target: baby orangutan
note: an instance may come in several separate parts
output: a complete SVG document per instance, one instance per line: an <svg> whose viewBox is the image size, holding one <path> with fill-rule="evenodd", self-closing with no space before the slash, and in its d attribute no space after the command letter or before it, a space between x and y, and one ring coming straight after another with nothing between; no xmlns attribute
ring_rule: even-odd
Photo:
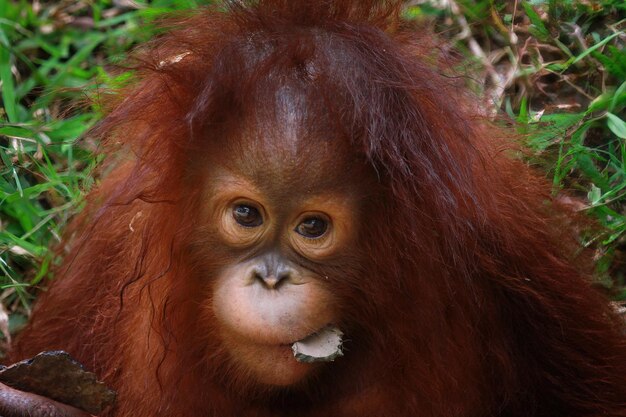
<svg viewBox="0 0 626 417"><path fill-rule="evenodd" d="M229 2L219 7L202 9L174 23L171 31L140 50L135 82L110 104L108 115L95 129L109 158L106 177L88 197L87 207L66 233L67 254L48 291L42 295L10 358L15 361L53 348L67 351L118 392L118 403L104 415L117 417L453 417L557 417L626 416L626 341L622 325L605 298L591 286L590 265L579 252L569 210L550 198L550 185L521 162L502 152L507 134L476 117L456 84L441 73L429 35L406 28L397 18L401 2L366 0L261 0Z"/></svg>

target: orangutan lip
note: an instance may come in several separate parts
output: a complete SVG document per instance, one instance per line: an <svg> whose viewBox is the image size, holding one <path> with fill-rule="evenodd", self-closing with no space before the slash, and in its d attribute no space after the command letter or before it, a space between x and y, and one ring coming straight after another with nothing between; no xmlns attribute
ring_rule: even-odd
<svg viewBox="0 0 626 417"><path fill-rule="evenodd" d="M295 343L300 342L317 334L327 327L334 326L330 323L325 325L310 333L303 337L293 341L286 344L284 345L288 346L292 346Z"/></svg>

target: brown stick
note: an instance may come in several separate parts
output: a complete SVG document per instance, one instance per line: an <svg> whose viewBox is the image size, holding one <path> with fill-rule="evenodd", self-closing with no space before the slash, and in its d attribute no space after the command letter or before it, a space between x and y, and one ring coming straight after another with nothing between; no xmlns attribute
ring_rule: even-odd
<svg viewBox="0 0 626 417"><path fill-rule="evenodd" d="M17 390L4 384L0 383L0 417L90 417L91 415L83 411L39 395Z"/></svg>

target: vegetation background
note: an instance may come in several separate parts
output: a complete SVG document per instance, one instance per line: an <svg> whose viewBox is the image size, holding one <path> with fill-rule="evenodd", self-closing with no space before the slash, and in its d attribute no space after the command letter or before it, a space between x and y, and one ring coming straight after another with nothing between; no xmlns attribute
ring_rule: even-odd
<svg viewBox="0 0 626 417"><path fill-rule="evenodd" d="M467 83L482 100L485 113L513 126L523 137L531 151L524 157L552 180L555 193L566 189L575 208L587 213L601 225L601 229L587 230L581 225L582 244L592 247L596 254L598 282L618 301L626 301L626 53L626 2L622 0L415 0L406 2L405 16L418 27L428 26L447 40L443 52L459 55L460 72L467 75ZM59 259L49 250L59 239L65 224L82 206L84 194L96 180L92 174L100 159L94 152L98 146L82 135L101 117L97 103L77 106L88 95L104 93L107 88L124 81L125 75L111 77L106 69L122 61L130 49L159 31L154 23L170 13L185 11L209 2L190 0L68 0L54 1L0 0L0 332L5 340L26 321L32 301Z"/></svg>

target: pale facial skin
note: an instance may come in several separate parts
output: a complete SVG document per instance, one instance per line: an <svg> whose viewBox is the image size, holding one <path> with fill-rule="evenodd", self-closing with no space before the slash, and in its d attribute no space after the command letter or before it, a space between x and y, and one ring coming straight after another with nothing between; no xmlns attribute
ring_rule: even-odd
<svg viewBox="0 0 626 417"><path fill-rule="evenodd" d="M351 199L330 195L323 197L316 195L301 200L288 211L274 204L243 179L225 175L216 184L216 193L210 207L217 224L217 232L224 244L252 254L240 262L223 269L215 283L213 301L213 312L220 325L221 337L235 360L254 374L259 382L271 385L290 385L302 380L315 366L296 362L291 351L292 344L336 321L336 302L323 277L299 265L293 260L300 256L315 262L323 262L325 258L341 252L352 238L353 220L350 216L354 203Z"/></svg>

